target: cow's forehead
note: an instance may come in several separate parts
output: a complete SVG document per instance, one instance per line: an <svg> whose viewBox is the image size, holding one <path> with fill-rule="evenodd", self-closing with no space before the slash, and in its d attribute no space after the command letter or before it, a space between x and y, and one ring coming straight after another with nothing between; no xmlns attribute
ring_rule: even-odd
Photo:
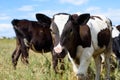
<svg viewBox="0 0 120 80"><path fill-rule="evenodd" d="M60 35L61 35L65 25L67 22L69 18L69 15L63 14L59 14L61 15L55 15L54 17L54 21L57 26L59 30Z"/></svg>

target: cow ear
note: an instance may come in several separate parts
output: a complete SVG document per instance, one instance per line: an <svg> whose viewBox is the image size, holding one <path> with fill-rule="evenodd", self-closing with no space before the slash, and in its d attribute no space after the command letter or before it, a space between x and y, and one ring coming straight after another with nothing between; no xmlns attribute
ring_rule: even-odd
<svg viewBox="0 0 120 80"><path fill-rule="evenodd" d="M120 25L119 25L117 26L116 27L120 32Z"/></svg>
<svg viewBox="0 0 120 80"><path fill-rule="evenodd" d="M78 19L77 17L77 22L79 25L84 24L86 24L90 18L90 14L88 13L84 14L79 15Z"/></svg>
<svg viewBox="0 0 120 80"><path fill-rule="evenodd" d="M50 25L51 23L51 18L43 14L39 13L36 14L36 18L40 23L43 22L41 23L46 23Z"/></svg>

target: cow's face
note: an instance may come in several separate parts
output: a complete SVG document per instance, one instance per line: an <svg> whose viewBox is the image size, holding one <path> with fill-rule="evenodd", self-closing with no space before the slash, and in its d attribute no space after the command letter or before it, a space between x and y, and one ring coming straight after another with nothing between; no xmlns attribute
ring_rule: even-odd
<svg viewBox="0 0 120 80"><path fill-rule="evenodd" d="M51 36L50 29L46 27L44 27L37 25L36 26L34 25L30 30L31 36L32 36L31 40L30 44L31 42L31 46L33 49L38 51L42 49L40 48L44 48L45 46L44 45L48 46L45 44L47 44L49 40L50 44L50 45L48 45L49 47L51 44Z"/></svg>
<svg viewBox="0 0 120 80"><path fill-rule="evenodd" d="M80 16L76 15L72 15L68 14L64 13L66 14L60 13L62 14L58 14L54 15L53 20L51 24L52 36L53 36L54 44L54 49L56 53L58 53L62 52L62 50L66 44L66 43L70 43L69 42L73 36L76 32L77 28L78 30L79 28L78 29L79 25L83 24L87 21L88 21L86 16L91 16L89 14L85 14Z"/></svg>
<svg viewBox="0 0 120 80"><path fill-rule="evenodd" d="M69 19L70 18L70 15L65 13L65 14L63 13L64 14L60 13L60 14L56 14L56 15L54 15L52 23L51 23L52 37L53 37L54 49L56 53L61 53L63 48L63 45L62 45L64 43L62 37L61 36L63 35L63 32L65 31L65 29L67 29L69 26L67 26L68 24L72 24L70 23L70 19ZM66 26L66 27L65 27ZM64 31L63 30L64 30Z"/></svg>

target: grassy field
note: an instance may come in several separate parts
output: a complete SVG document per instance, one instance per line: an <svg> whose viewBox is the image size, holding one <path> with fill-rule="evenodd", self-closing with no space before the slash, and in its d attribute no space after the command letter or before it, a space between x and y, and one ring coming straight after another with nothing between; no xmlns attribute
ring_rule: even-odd
<svg viewBox="0 0 120 80"><path fill-rule="evenodd" d="M14 39L0 39L0 80L76 80L76 79L73 72L71 63L69 62L67 56L65 59L65 69L62 75L60 74L55 74L52 68L51 61L51 57L50 53L43 54L45 55L43 56L42 54L38 53L36 53L30 50L29 58L29 62L30 64L28 66L23 64L20 59L19 59L18 63L17 68L18 69L14 70L12 65L11 58L12 53L14 50L16 45L14 44L16 43ZM111 75L112 79L113 80L120 80L120 70L119 72L116 68L115 72L114 70ZM93 79L94 73L94 69L93 65L95 64L91 64L91 66L90 66L92 70L90 73L90 76L93 76L89 79L91 80L95 80ZM103 73L105 72L103 70L102 74L101 80L105 80L103 79L102 78L103 77L104 77ZM47 56L48 60L46 58Z"/></svg>

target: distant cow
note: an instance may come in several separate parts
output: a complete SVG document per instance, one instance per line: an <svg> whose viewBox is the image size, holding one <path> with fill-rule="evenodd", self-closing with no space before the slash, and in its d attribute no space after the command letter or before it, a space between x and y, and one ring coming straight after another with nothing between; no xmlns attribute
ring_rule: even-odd
<svg viewBox="0 0 120 80"><path fill-rule="evenodd" d="M112 39L113 43L112 45L113 49L112 47L114 53L115 53L116 56L119 62L119 66L120 64L120 25L119 25L115 27L113 27L112 33L112 37L113 41Z"/></svg>
<svg viewBox="0 0 120 80"><path fill-rule="evenodd" d="M109 59L111 52L112 47L111 40L111 23L109 19L103 16L90 16L90 14L82 14L78 16L77 14L72 15L65 13L58 13L53 16L53 20L51 24L52 35L53 35L55 40L54 45L54 49L56 53L60 54L63 49L65 49L68 51L68 55L70 60L73 65L73 69L76 74L79 80L80 79L85 80L87 75L87 70L90 63L92 57L94 57L96 68L96 75L95 80L100 80L100 71L101 67L100 54L103 53L105 54L106 70L107 70L106 77L108 79L110 79L110 72Z"/></svg>
<svg viewBox="0 0 120 80"><path fill-rule="evenodd" d="M50 27L51 22L51 18L50 18L43 14L36 14L36 17L38 21L32 21L24 19L22 20L15 19L11 22L13 26L16 36L16 48L13 53L12 56L12 62L14 67L16 68L17 62L19 58L20 54L21 56L22 63L23 62L28 64L28 58L29 54L28 53L29 49L31 49L36 52L43 53L50 52L52 53L53 61L53 66L56 72L56 67L58 62L58 58L59 58L63 57L60 55L56 55L53 50L53 44Z"/></svg>

